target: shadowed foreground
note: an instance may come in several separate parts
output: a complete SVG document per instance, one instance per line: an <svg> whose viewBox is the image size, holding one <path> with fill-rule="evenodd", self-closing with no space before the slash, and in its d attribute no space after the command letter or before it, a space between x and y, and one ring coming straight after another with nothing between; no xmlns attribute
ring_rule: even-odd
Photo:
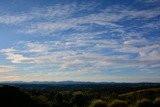
<svg viewBox="0 0 160 107"><path fill-rule="evenodd" d="M160 88L154 88L139 90L126 93L120 92L124 94L111 93L109 94L100 90L99 91L61 91L55 92L57 91L48 92L44 92L33 90L25 91L21 91L19 88L5 85L0 87L0 107L160 107Z"/></svg>

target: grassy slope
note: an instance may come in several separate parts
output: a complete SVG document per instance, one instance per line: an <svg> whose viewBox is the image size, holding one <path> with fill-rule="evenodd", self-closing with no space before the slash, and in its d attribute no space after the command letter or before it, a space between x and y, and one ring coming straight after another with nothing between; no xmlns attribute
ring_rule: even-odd
<svg viewBox="0 0 160 107"><path fill-rule="evenodd" d="M118 97L120 98L118 99L127 100L130 102L133 102L139 99L146 98L152 100L156 99L155 98L160 96L160 88L152 88L150 89L145 89L131 92L123 94L120 94Z"/></svg>

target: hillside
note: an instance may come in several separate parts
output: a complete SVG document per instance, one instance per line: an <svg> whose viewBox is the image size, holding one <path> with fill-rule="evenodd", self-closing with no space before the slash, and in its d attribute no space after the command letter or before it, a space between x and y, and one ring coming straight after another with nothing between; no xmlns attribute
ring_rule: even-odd
<svg viewBox="0 0 160 107"><path fill-rule="evenodd" d="M79 90L68 90L69 87L75 87L73 88L79 87L79 88L83 85L67 85L59 86L59 88L62 87L65 89L60 91L56 90L56 91L51 90L53 91L35 90L36 89L40 87L38 85L34 85L34 89L33 90L31 89L23 90L19 88L18 87L5 85L6 86L0 86L0 107L12 107L10 106L17 107L131 107L129 106L136 107L143 107L141 106L136 106L137 102L141 102L140 103L153 105L155 107L159 107L160 101L160 87L156 85L156 89L155 86L147 86L148 88L144 85L134 87L130 86L122 85L121 83L121 87L119 84L115 85L93 85L92 88L88 85L85 84L83 88ZM96 104L96 103L100 103L104 106L92 106ZM158 106L155 106L155 102L157 98L157 102ZM153 106L146 106L148 107L152 107ZM49 88L55 88L53 87L55 86L51 87ZM119 106L119 105L123 105L124 106ZM89 91L88 87L90 87Z"/></svg>
<svg viewBox="0 0 160 107"><path fill-rule="evenodd" d="M139 99L148 98L146 99L154 100L155 98L160 96L160 88L150 88L148 89L144 89L136 91L128 92L130 93L121 94L118 96L119 98L125 100L129 100L131 102L135 101Z"/></svg>

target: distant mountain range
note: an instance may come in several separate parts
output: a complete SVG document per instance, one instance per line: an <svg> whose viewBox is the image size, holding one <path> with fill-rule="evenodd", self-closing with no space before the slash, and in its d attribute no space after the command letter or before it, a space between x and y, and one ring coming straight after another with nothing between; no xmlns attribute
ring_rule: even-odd
<svg viewBox="0 0 160 107"><path fill-rule="evenodd" d="M0 82L0 84L92 84L103 83L101 82L87 82L73 81L58 81L60 82L52 81L34 81L30 82L18 81L2 81L4 82Z"/></svg>
<svg viewBox="0 0 160 107"><path fill-rule="evenodd" d="M160 84L160 83L152 83L146 82L134 83L120 82L122 83L110 82L88 82L74 81L58 81L60 82L52 81L34 81L30 82L18 81L2 81L4 82L0 82L0 84L147 84L145 85L150 84Z"/></svg>

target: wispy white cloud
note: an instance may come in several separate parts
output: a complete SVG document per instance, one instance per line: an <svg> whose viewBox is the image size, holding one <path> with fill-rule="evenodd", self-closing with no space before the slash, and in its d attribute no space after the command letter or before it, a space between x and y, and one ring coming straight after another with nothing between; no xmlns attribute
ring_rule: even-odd
<svg viewBox="0 0 160 107"><path fill-rule="evenodd" d="M144 45L148 44L148 41L144 39L132 39L130 40L124 41L124 44L129 45L138 45L136 44L140 45Z"/></svg>
<svg viewBox="0 0 160 107"><path fill-rule="evenodd" d="M21 51L17 50L10 48L12 49L2 49L0 52L7 56L7 58L6 59L11 61L13 63L23 63L32 62L32 58L30 58L26 57L21 54L18 53L16 53Z"/></svg>
<svg viewBox="0 0 160 107"><path fill-rule="evenodd" d="M39 65L48 63L48 66L43 66L43 68L48 68L49 64L54 64L52 65L56 66L58 71L63 71L67 73L69 70L69 73L73 72L73 75L83 75L89 73L99 73L104 70L108 68L115 68L119 69L130 68L136 68L140 69L149 68L157 68L157 64L160 60L159 51L159 44L155 43L150 40L145 39L142 37L135 39L129 38L123 38L118 40L112 39L100 39L98 40L94 38L97 37L97 34L101 34L101 32L97 32L94 37L94 33L83 33L78 35L74 35L64 39L44 42L19 42L15 48L10 48L1 50L2 53L7 56L6 59L13 63L26 64L34 64ZM98 53L98 51L102 51L104 49L112 49L105 53ZM22 49L16 49L16 47L20 47L18 46L25 47ZM138 54L133 58L132 54ZM115 53L123 53L122 55L120 54L116 54L115 56ZM84 35L89 35L87 36L82 36ZM80 48L83 47L82 49Z"/></svg>
<svg viewBox="0 0 160 107"><path fill-rule="evenodd" d="M103 10L99 10L98 14L93 12L91 13L90 11L95 9L95 7L99 4L95 5L95 4L91 6L90 4L77 5L76 3L71 3L73 4L68 4L64 5L58 4L54 6L50 6L41 8L35 8L28 12L17 15L0 15L0 23L9 24L14 24L18 23L27 22L22 24L26 24L25 25L24 29L19 29L18 31L29 34L37 33L44 34L48 34L55 33L71 29L74 31L86 31L96 25L98 25L104 27L108 32L111 31L115 33L117 32L124 33L125 31L125 26L117 23L118 22L125 19L130 20L136 19L143 20L154 18L160 15L159 13L160 9L159 7L143 10L138 10L131 7L127 7L122 5L118 5L107 7ZM86 11L89 13L87 14L82 14L79 16L75 17L75 15L82 11Z"/></svg>
<svg viewBox="0 0 160 107"><path fill-rule="evenodd" d="M0 81L17 81L22 80L21 76L0 76Z"/></svg>
<svg viewBox="0 0 160 107"><path fill-rule="evenodd" d="M7 65L0 65L0 73L7 73L16 71L16 67L15 66Z"/></svg>
<svg viewBox="0 0 160 107"><path fill-rule="evenodd" d="M122 6L112 6L114 7L109 7L106 9L98 13L94 13L86 15L84 15L74 18L76 17L73 17L75 13L77 13L82 9L75 10L77 9L72 9L75 11L73 12L67 12L69 13L64 12L63 15L66 16L64 13L68 14L70 17L64 18L63 16L59 16L63 18L62 19L60 18L56 20L46 18L44 21L37 22L33 22L23 30L20 31L22 32L32 34L32 33L36 33L49 34L55 32L60 32L66 30L72 29L74 30L87 29L91 26L96 25L94 24L99 25L105 27L110 30L116 32L124 32L123 27L120 25L114 23L124 19L132 20L135 19L145 20L150 19L156 17L160 15L159 12L160 8L154 8L146 10L138 10L130 8L126 8ZM56 11L63 10L65 10L62 8L66 7L60 7L58 6L59 9ZM39 13L38 17L42 17L43 15L44 14L40 15L42 13ZM67 6L67 8L71 8L71 7ZM76 6L72 7L74 8L76 8ZM51 12L50 15L52 15ZM54 18L53 16L52 18Z"/></svg>
<svg viewBox="0 0 160 107"><path fill-rule="evenodd" d="M48 45L39 43L33 43L29 42L26 44L28 49L27 50L26 52L32 52L30 53L35 52L41 53L42 51L42 53L46 52L50 50L50 47Z"/></svg>
<svg viewBox="0 0 160 107"><path fill-rule="evenodd" d="M24 14L20 15L0 15L0 23L5 24L15 24L24 22L32 19L32 17L27 15L22 15Z"/></svg>
<svg viewBox="0 0 160 107"><path fill-rule="evenodd" d="M160 1L158 0L138 0L136 1L140 1L148 3L159 3Z"/></svg>
<svg viewBox="0 0 160 107"><path fill-rule="evenodd" d="M144 28L146 29L147 27L147 30L159 30L160 26L160 21L155 21L147 23L141 27Z"/></svg>

